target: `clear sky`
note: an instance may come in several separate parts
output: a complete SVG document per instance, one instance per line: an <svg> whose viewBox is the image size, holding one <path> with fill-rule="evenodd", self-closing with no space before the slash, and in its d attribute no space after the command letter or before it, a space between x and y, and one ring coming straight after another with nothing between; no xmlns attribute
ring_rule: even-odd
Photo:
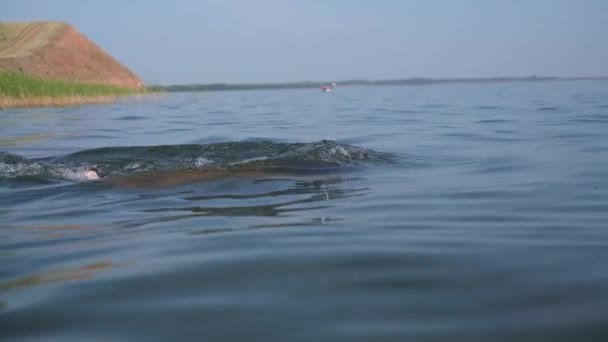
<svg viewBox="0 0 608 342"><path fill-rule="evenodd" d="M0 0L0 20L59 20L68 22L138 74L148 83L278 82L287 81L361 79L387 79L417 77L474 77L548 75L555 76L585 76L608 75L608 0L197 0L55 0Z"/></svg>

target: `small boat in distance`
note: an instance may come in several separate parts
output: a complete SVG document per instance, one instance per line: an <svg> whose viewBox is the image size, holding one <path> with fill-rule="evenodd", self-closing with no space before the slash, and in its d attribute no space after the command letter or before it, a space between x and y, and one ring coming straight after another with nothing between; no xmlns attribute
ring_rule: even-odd
<svg viewBox="0 0 608 342"><path fill-rule="evenodd" d="M323 85L321 89L323 93L324 92L330 92L336 87L336 83L332 83L331 85L327 84Z"/></svg>

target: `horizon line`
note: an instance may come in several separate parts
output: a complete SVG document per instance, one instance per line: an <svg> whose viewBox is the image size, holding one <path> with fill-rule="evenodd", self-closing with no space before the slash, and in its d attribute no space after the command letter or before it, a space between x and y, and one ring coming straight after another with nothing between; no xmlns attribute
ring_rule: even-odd
<svg viewBox="0 0 608 342"><path fill-rule="evenodd" d="M367 79L359 78L335 80L319 80L281 81L237 82L210 82L206 83L196 82L172 83L162 83L150 84L149 86L169 87L176 86L253 86L258 85L262 86L285 85L303 85L307 84L314 85L329 83L345 84L354 83L368 83L372 84L376 83L417 82L426 82L430 83L435 82L459 82L508 81L527 80L531 81L566 80L608 80L608 75L586 76L551 76L535 75L533 74L528 76L502 76L480 77L423 77L425 76L402 78L380 79Z"/></svg>

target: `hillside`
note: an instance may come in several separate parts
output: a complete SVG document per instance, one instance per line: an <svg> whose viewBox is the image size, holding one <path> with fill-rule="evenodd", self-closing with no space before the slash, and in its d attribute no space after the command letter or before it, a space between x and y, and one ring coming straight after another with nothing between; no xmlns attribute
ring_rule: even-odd
<svg viewBox="0 0 608 342"><path fill-rule="evenodd" d="M90 84L109 85L125 88L138 89L144 85L136 75L71 26L60 22L20 22L18 23L0 23L0 72L15 72L50 80Z"/></svg>

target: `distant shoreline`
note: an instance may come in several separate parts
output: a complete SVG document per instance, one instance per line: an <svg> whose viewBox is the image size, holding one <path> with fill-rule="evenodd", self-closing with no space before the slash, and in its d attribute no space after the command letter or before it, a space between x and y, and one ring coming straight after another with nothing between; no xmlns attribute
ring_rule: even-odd
<svg viewBox="0 0 608 342"><path fill-rule="evenodd" d="M481 78L417 78L386 80L350 80L321 82L311 81L297 82L275 83L216 83L208 84L187 84L157 85L149 86L148 89L156 91L179 92L218 91L251 90L296 89L320 88L325 84L336 82L338 87L351 86L384 86L388 85L401 86L423 85L446 84L475 83L529 82L575 81L608 81L608 76L586 77L549 77L532 76L528 77L503 77Z"/></svg>

